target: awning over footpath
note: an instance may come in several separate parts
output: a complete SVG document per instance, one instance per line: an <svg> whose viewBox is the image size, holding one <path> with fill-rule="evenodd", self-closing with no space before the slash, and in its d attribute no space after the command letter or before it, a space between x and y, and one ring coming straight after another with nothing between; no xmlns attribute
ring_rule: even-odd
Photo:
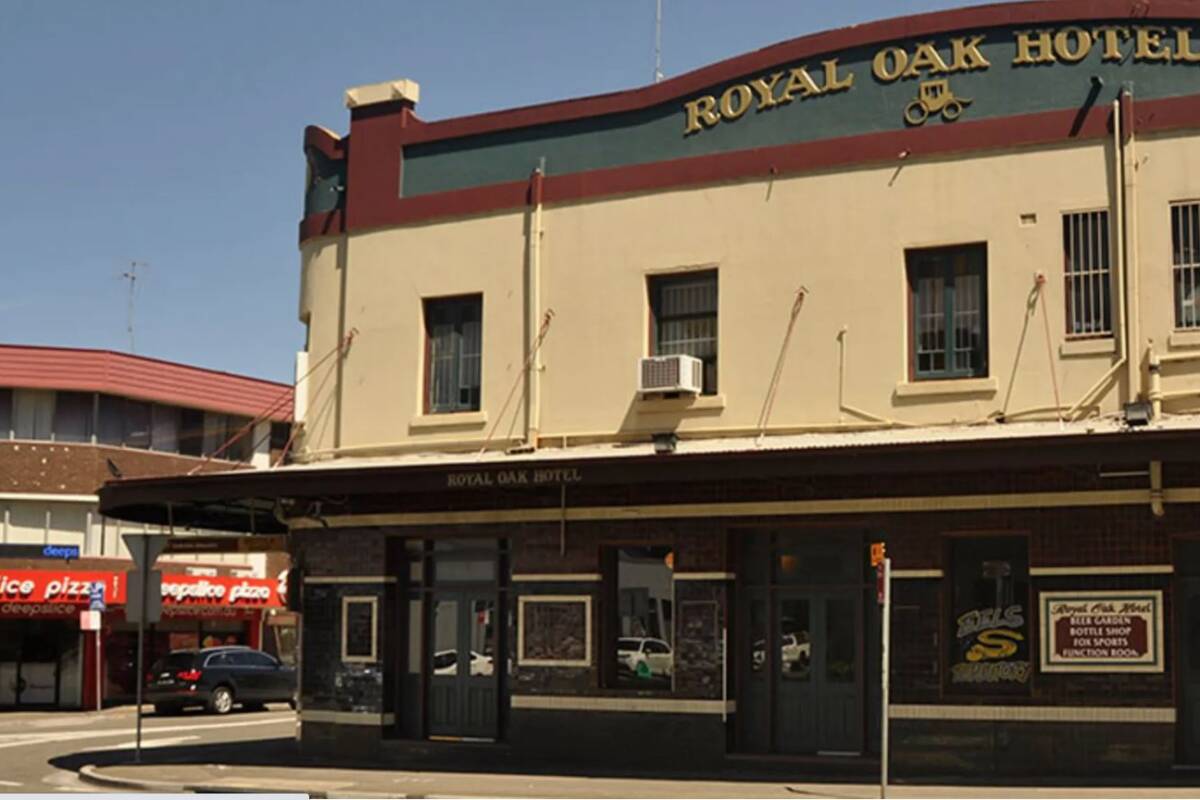
<svg viewBox="0 0 1200 800"><path fill-rule="evenodd" d="M1113 417L1065 423L1049 422L933 427L851 432L677 440L670 452L659 452L654 442L598 444L520 452L427 453L321 461L261 470L243 470L182 476L109 481L100 491L100 512L107 516L136 522L268 534L288 531L288 517L303 516L301 509L326 502L344 506L354 496L386 497L399 506L405 496L473 490L544 490L565 485L588 487L739 479L866 474L878 475L953 470L1009 470L1053 465L1144 464L1150 461L1200 461L1200 415L1177 415L1134 428Z"/></svg>

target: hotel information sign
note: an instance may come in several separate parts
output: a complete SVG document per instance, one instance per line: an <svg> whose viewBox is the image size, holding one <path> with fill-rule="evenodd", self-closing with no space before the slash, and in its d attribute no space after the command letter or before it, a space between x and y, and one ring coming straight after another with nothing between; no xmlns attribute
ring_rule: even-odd
<svg viewBox="0 0 1200 800"><path fill-rule="evenodd" d="M1164 668L1162 647L1163 635L1162 592L1157 590L1136 590L1132 591L1060 591L1039 593L1042 641L1040 670L1048 672L1162 672Z"/></svg>

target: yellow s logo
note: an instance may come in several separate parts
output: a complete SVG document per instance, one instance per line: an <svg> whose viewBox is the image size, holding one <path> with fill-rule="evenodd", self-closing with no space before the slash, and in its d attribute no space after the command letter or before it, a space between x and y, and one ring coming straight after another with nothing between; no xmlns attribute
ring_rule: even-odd
<svg viewBox="0 0 1200 800"><path fill-rule="evenodd" d="M1014 655L1017 650L1017 643L1024 640L1023 635L1017 631L1006 629L988 629L979 633L976 641L966 653L966 659L970 662L977 662L983 660L1002 659Z"/></svg>

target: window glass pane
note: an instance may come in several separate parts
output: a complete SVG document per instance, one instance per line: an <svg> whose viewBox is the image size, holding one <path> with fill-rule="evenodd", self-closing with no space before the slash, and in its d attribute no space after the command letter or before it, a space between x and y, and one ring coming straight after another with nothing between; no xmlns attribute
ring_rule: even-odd
<svg viewBox="0 0 1200 800"><path fill-rule="evenodd" d="M349 657L374 657L375 617L375 604L368 601L346 601L344 607L344 618L345 628L342 634L344 638L344 654Z"/></svg>
<svg viewBox="0 0 1200 800"><path fill-rule="evenodd" d="M496 615L495 602L491 600L472 600L471 605L471 617L469 624L471 660L469 675L474 676L491 676L493 672Z"/></svg>
<svg viewBox="0 0 1200 800"><path fill-rule="evenodd" d="M718 289L717 274L714 270L690 275L654 277L650 281L649 287L655 326L652 355L689 355L704 361L704 394L715 393L717 376L717 337Z"/></svg>
<svg viewBox="0 0 1200 800"><path fill-rule="evenodd" d="M466 560L453 560L437 559L434 563L434 579L439 582L464 581L477 581L490 582L494 580L495 572L495 560L490 559Z"/></svg>
<svg viewBox="0 0 1200 800"><path fill-rule="evenodd" d="M482 334L482 296L471 297L428 300L425 304L426 332L428 340L428 375L427 404L431 413L479 410L480 404Z"/></svg>
<svg viewBox="0 0 1200 800"><path fill-rule="evenodd" d="M857 670L857 649L856 645L858 605L854 597L828 597L825 602L825 679L830 682L839 683L851 683L855 681Z"/></svg>
<svg viewBox="0 0 1200 800"><path fill-rule="evenodd" d="M1023 537L986 537L954 540L952 544L953 593L949 637L951 690L962 693L988 694L1027 691L1031 669L1028 637L1029 595L1027 543Z"/></svg>
<svg viewBox="0 0 1200 800"><path fill-rule="evenodd" d="M211 412L204 412L203 421L203 454L207 456L216 452L226 442L227 422L227 415Z"/></svg>
<svg viewBox="0 0 1200 800"><path fill-rule="evenodd" d="M236 461L248 461L251 457L254 444L255 430L242 431L252 422L251 418L238 416L228 416L226 422L227 426L224 439L221 444L229 443L220 458ZM236 441L232 441L238 434L242 434Z"/></svg>
<svg viewBox="0 0 1200 800"><path fill-rule="evenodd" d="M51 438L55 401L55 393L51 391L18 389L13 392L13 421L15 438L22 439L47 440Z"/></svg>
<svg viewBox="0 0 1200 800"><path fill-rule="evenodd" d="M126 399L124 405L124 413L123 442L126 446L145 449L149 448L151 439L151 424L150 403Z"/></svg>
<svg viewBox="0 0 1200 800"><path fill-rule="evenodd" d="M751 643L750 664L750 670L753 677L761 676L767 670L766 659L767 652L766 643L766 635L767 625L765 600L760 596L751 598L749 606L749 634Z"/></svg>
<svg viewBox="0 0 1200 800"><path fill-rule="evenodd" d="M986 248L982 245L911 251L907 254L911 298L913 370L917 378L946 378L983 376L987 374L986 309Z"/></svg>
<svg viewBox="0 0 1200 800"><path fill-rule="evenodd" d="M124 402L122 398L106 395L99 395L97 439L100 443L109 445L118 446L122 443L124 426L123 413Z"/></svg>
<svg viewBox="0 0 1200 800"><path fill-rule="evenodd" d="M180 411L177 407L159 405L155 404L152 409L151 448L157 451L168 452L177 452L179 448L179 423Z"/></svg>
<svg viewBox="0 0 1200 800"><path fill-rule="evenodd" d="M8 389L0 389L0 438L7 438L11 435L12 429L12 390Z"/></svg>
<svg viewBox="0 0 1200 800"><path fill-rule="evenodd" d="M71 442L89 442L92 434L93 404L93 395L89 393L71 392L58 392L55 405L54 434L56 440Z"/></svg>
<svg viewBox="0 0 1200 800"><path fill-rule="evenodd" d="M423 624L422 603L419 599L408 599L408 642L407 673L414 675L420 675L422 671L421 666L421 654L423 638Z"/></svg>
<svg viewBox="0 0 1200 800"><path fill-rule="evenodd" d="M198 456L202 455L203 451L205 428L205 413L199 410L183 408L179 413L179 452L185 455Z"/></svg>
<svg viewBox="0 0 1200 800"><path fill-rule="evenodd" d="M809 598L793 598L782 598L779 605L780 611L778 620L779 668L781 678L786 681L809 681L811 673L811 607Z"/></svg>
<svg viewBox="0 0 1200 800"><path fill-rule="evenodd" d="M433 605L433 673L438 676L459 675L459 665L457 656L458 646L458 604L456 600L438 599Z"/></svg>
<svg viewBox="0 0 1200 800"><path fill-rule="evenodd" d="M1110 264L1110 246L1108 238L1108 211L1098 211L1063 215L1063 237L1067 335L1101 335L1111 333Z"/></svg>
<svg viewBox="0 0 1200 800"><path fill-rule="evenodd" d="M671 611L670 606L673 587L672 550L669 546L625 547L616 549L617 587L617 621L618 639L616 673L618 686L645 688L670 688L673 667ZM662 641L662 651L652 652L647 646L653 638Z"/></svg>
<svg viewBox="0 0 1200 800"><path fill-rule="evenodd" d="M1171 210L1172 246L1173 260L1175 308L1175 327L1180 328L1200 328L1200 293L1196 290L1200 282L1200 203L1175 204Z"/></svg>

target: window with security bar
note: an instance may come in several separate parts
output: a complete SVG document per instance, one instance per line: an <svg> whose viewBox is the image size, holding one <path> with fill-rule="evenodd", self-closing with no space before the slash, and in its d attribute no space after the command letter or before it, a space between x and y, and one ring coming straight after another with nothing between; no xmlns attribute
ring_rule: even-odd
<svg viewBox="0 0 1200 800"><path fill-rule="evenodd" d="M717 315L718 283L716 269L678 275L650 277L648 284L652 316L650 355L690 355L703 361L703 394L715 394L717 390Z"/></svg>
<svg viewBox="0 0 1200 800"><path fill-rule="evenodd" d="M916 380L986 377L988 373L986 244L912 250L906 254L910 295L911 336L911 376Z"/></svg>
<svg viewBox="0 0 1200 800"><path fill-rule="evenodd" d="M1190 202L1171 205L1172 245L1175 310L1175 328L1180 329L1200 329L1200 202Z"/></svg>
<svg viewBox="0 0 1200 800"><path fill-rule="evenodd" d="M425 300L424 307L427 339L426 396L426 409L428 413L444 413L476 411L480 409L481 373L482 295Z"/></svg>
<svg viewBox="0 0 1200 800"><path fill-rule="evenodd" d="M1095 337L1112 335L1111 273L1111 257L1109 216L1107 210L1063 214L1063 241L1066 311L1066 334L1070 337Z"/></svg>

